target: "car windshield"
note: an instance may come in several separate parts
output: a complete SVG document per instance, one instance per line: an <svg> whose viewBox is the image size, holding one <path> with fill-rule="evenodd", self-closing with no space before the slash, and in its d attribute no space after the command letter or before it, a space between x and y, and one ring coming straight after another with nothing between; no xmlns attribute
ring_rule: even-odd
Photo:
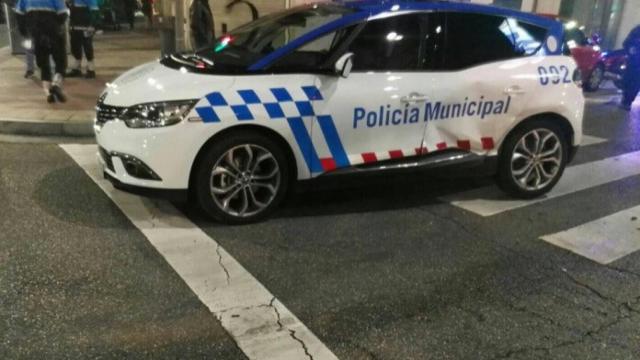
<svg viewBox="0 0 640 360"><path fill-rule="evenodd" d="M314 5L304 6L264 17L234 30L217 40L215 44L196 51L197 56L211 61L215 67L223 67L230 71L233 67L239 71L243 71L260 59L276 50L285 46L304 35L355 11L346 7L327 4L316 4Z"/></svg>

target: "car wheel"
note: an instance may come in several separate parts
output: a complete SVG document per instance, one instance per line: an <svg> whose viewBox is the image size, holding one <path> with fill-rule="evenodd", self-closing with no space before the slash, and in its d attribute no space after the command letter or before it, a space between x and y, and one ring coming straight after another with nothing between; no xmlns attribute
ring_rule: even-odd
<svg viewBox="0 0 640 360"><path fill-rule="evenodd" d="M588 80L585 82L584 87L585 91L592 92L598 91L604 79L605 72L603 65L598 65L592 72Z"/></svg>
<svg viewBox="0 0 640 360"><path fill-rule="evenodd" d="M567 163L569 146L566 135L560 127L551 120L540 119L529 122L513 131L505 141L500 154L498 167L497 182L500 188L507 193L518 198L529 199L541 196L549 192L557 183L562 176Z"/></svg>
<svg viewBox="0 0 640 360"><path fill-rule="evenodd" d="M199 162L196 174L195 185L195 195L200 206L215 220L229 224L245 224L255 222L265 218L271 214L282 201L286 193L290 182L289 167L285 153L278 144L267 137L256 133L241 134L235 133L216 141L206 152Z"/></svg>

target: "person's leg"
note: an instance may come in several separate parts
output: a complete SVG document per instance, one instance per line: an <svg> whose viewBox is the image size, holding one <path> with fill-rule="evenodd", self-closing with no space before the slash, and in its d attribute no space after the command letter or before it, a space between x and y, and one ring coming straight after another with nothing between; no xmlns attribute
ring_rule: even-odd
<svg viewBox="0 0 640 360"><path fill-rule="evenodd" d="M93 37L93 33L86 33L83 41L83 45L84 53L86 57L87 61L87 69L86 78L95 78L96 74L95 73L94 56Z"/></svg>
<svg viewBox="0 0 640 360"><path fill-rule="evenodd" d="M634 83L631 86L629 90L629 95L628 99L629 109L639 94L640 92L640 78L636 78Z"/></svg>
<svg viewBox="0 0 640 360"><path fill-rule="evenodd" d="M640 74L638 73L640 70L632 66L628 66L624 75L624 79L623 80L624 84L622 104L622 107L626 109L630 109L631 105L634 101L637 96L638 92L638 88L640 85Z"/></svg>
<svg viewBox="0 0 640 360"><path fill-rule="evenodd" d="M129 18L130 26L131 30L133 30L135 26L135 12L137 11L133 8L129 10Z"/></svg>
<svg viewBox="0 0 640 360"><path fill-rule="evenodd" d="M35 62L34 45L35 47L33 40L31 40L31 47L27 48L25 48L25 57L26 67L25 78L30 78L35 72Z"/></svg>
<svg viewBox="0 0 640 360"><path fill-rule="evenodd" d="M66 74L67 77L78 77L82 75L81 68L82 57L83 35L83 31L74 30L70 30L70 36L71 52L74 59L74 62L69 73Z"/></svg>
<svg viewBox="0 0 640 360"><path fill-rule="evenodd" d="M51 68L49 60L50 56L48 48L49 48L48 44L45 37L39 34L33 34L34 51L36 63L41 73L41 77L42 85L47 101L51 103L55 101L54 97L52 96L50 91L52 78Z"/></svg>
<svg viewBox="0 0 640 360"><path fill-rule="evenodd" d="M57 32L51 36L51 51L55 65L55 74L53 77L51 92L55 97L57 101L66 102L66 96L62 90L64 75L66 71L67 61L65 38L62 32Z"/></svg>

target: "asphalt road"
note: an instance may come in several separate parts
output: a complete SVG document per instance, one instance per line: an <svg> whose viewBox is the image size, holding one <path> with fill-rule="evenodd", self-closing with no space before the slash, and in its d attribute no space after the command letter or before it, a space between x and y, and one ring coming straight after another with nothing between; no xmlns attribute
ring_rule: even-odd
<svg viewBox="0 0 640 360"><path fill-rule="evenodd" d="M640 252L629 250L613 262L602 264L539 239L545 235L559 233L640 206L640 175L629 176L485 217L442 200L448 196L491 184L486 178L444 179L425 175L351 179L294 195L274 219L250 226L230 227L210 222L198 211L184 204L175 205L195 224L222 247L280 301L340 359L640 359ZM116 358L195 358L240 359L245 357L221 324L144 236L56 143L15 142L6 138L0 145L0 319L0 358L66 358L89 357ZM640 164L611 158L640 151L640 107L634 117L606 103L607 95L592 96L584 132L603 141L583 148L572 166L588 167L599 160L637 168ZM627 219L637 223L640 244L640 220Z"/></svg>

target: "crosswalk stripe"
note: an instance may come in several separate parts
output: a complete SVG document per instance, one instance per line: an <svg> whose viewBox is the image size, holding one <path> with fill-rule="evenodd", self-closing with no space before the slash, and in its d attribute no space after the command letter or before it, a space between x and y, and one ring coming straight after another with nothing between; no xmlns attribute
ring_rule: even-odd
<svg viewBox="0 0 640 360"><path fill-rule="evenodd" d="M548 200L630 177L640 175L640 151L583 164L567 168L561 180L551 192L541 198L530 200L521 200L508 197L495 186L489 186L443 197L440 200L450 203L455 206L485 217L496 215L503 212L520 208Z"/></svg>
<svg viewBox="0 0 640 360"><path fill-rule="evenodd" d="M586 98L585 100L587 104L595 105L612 104L617 104L620 100L620 96L618 95L614 95L610 96L604 96L596 98Z"/></svg>
<svg viewBox="0 0 640 360"><path fill-rule="evenodd" d="M214 240L183 215L172 205L165 201L145 199L116 190L104 179L96 158L97 149L96 145L61 145L62 149L75 161L123 212L165 259L198 297L211 311L249 359L317 359L336 360L337 358L306 326Z"/></svg>
<svg viewBox="0 0 640 360"><path fill-rule="evenodd" d="M581 145L582 146L588 146L595 145L607 142L608 140L603 138L595 137L596 136L583 135L583 139Z"/></svg>
<svg viewBox="0 0 640 360"><path fill-rule="evenodd" d="M550 235L542 236L542 240L580 255L602 264L609 264L630 254L640 250L640 205L597 220L578 226L569 230Z"/></svg>

